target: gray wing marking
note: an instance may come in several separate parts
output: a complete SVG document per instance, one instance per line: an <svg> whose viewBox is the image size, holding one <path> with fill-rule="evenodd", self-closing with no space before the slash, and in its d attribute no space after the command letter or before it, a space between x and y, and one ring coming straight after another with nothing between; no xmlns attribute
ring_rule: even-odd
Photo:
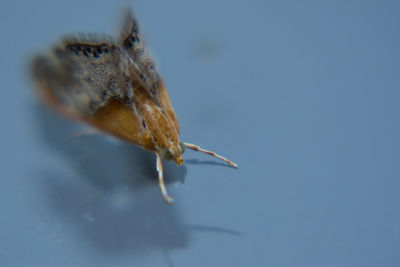
<svg viewBox="0 0 400 267"><path fill-rule="evenodd" d="M159 89L158 85L160 80L160 76L156 70L156 66L152 58L150 53L144 44L142 36L139 29L138 24L133 15L130 9L126 11L124 23L120 35L120 43L121 45L132 59L135 65L138 75L143 82L150 90L153 95L158 99Z"/></svg>
<svg viewBox="0 0 400 267"><path fill-rule="evenodd" d="M38 80L45 83L47 87L60 103L68 107L90 115L107 104L111 98L124 99L128 92L129 88L128 80L121 70L120 63L120 47L113 42L111 38L106 37L99 38L93 35L80 35L65 38L62 43L54 48L51 53L37 57L34 61L34 77Z"/></svg>

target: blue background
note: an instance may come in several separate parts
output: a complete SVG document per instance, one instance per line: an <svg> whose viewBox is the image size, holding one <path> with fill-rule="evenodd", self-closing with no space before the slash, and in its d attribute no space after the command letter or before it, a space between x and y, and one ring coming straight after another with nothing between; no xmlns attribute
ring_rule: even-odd
<svg viewBox="0 0 400 267"><path fill-rule="evenodd" d="M400 79L399 1L76 1L37 1L3 2L0 10L1 50L0 77L2 92L0 111L1 120L0 241L0 266L350 266L400 266L400 147L399 143ZM44 51L66 33L83 32L102 32L117 35L120 11L125 5L134 9L167 86L182 128L182 139L216 151L237 162L240 169L234 170L205 155L190 151L185 154L187 162L183 167L166 164L169 193L177 200L174 206L165 205L158 191L154 155L131 145L100 136L71 137L81 126L55 115L38 101L28 74L29 59L36 53Z"/></svg>

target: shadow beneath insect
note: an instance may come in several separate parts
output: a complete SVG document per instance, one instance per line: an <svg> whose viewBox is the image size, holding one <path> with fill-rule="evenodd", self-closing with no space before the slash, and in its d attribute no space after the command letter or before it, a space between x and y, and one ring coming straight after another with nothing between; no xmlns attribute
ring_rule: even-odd
<svg viewBox="0 0 400 267"><path fill-rule="evenodd" d="M79 238L84 237L86 246L105 255L125 253L129 254L133 252L146 250L155 251L169 251L175 249L187 247L189 243L188 229L185 225L176 206L170 206L163 201L158 188L154 154L150 153L130 144L111 141L99 135L72 137L76 124L66 121L38 106L34 109L42 134L43 140L48 147L54 150L55 154L66 159L61 162L68 167L61 170L49 167L41 172L39 176L41 195L49 207L50 213L62 218L62 222L73 226ZM186 171L185 166L177 167L171 162L164 162L166 185L178 182L184 183ZM175 195L170 185L169 189L171 196Z"/></svg>
<svg viewBox="0 0 400 267"><path fill-rule="evenodd" d="M244 235L240 232L233 230L225 228L212 226L196 225L188 225L186 226L194 232L203 232L212 233L225 234L233 236L240 236Z"/></svg>
<svg viewBox="0 0 400 267"><path fill-rule="evenodd" d="M209 160L202 160L192 159L189 159L185 160L185 163L191 165L210 165L226 167L230 168L235 169L234 167L226 163L217 161Z"/></svg>

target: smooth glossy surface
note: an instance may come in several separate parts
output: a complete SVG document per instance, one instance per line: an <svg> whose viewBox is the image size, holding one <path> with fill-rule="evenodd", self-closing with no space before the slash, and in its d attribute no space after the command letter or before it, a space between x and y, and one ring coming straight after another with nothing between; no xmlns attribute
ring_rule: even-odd
<svg viewBox="0 0 400 267"><path fill-rule="evenodd" d="M357 2L335 1L331 3L295 1L268 3L264 1L139 1L135 3L116 1L24 1L4 4L0 12L2 102L0 106L1 126L0 239L0 266L330 266L400 266L400 123L400 72L399 5L395 2L363 1ZM180 122L183 140L222 154L240 165L237 170L201 153L185 151L185 165L164 164L168 190L175 200L174 206L166 205L159 193L154 155L128 144L99 136L72 137L79 126L52 113L38 102L27 74L27 64L33 53L43 51L64 34L78 32L117 32L119 8L125 5L134 8L147 41L154 54Z"/></svg>

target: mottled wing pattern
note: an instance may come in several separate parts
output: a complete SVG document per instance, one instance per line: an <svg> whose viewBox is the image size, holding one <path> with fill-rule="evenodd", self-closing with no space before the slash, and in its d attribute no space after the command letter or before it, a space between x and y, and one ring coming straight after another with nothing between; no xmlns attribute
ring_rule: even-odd
<svg viewBox="0 0 400 267"><path fill-rule="evenodd" d="M80 35L67 37L47 55L42 55L35 58L33 62L33 74L44 94L53 104L66 113L79 113L83 115L91 115L101 108L107 105L110 99L125 99L133 96L127 78L123 75L120 65L120 48L109 36L99 37L92 35Z"/></svg>
<svg viewBox="0 0 400 267"><path fill-rule="evenodd" d="M150 53L145 45L137 22L129 8L125 14L123 26L120 35L120 43L133 61L133 66L137 73L137 75L147 87L154 98L155 104L162 108L173 122L176 129L179 134L179 124L164 84L153 60Z"/></svg>
<svg viewBox="0 0 400 267"><path fill-rule="evenodd" d="M140 78L145 85L150 89L152 94L155 96L159 93L158 90L158 84L160 77L156 69L156 66L152 58L150 53L144 44L142 35L141 34L137 22L134 18L131 10L127 10L125 14L125 18L123 26L120 35L120 41L121 45L129 55L132 59L135 67Z"/></svg>

